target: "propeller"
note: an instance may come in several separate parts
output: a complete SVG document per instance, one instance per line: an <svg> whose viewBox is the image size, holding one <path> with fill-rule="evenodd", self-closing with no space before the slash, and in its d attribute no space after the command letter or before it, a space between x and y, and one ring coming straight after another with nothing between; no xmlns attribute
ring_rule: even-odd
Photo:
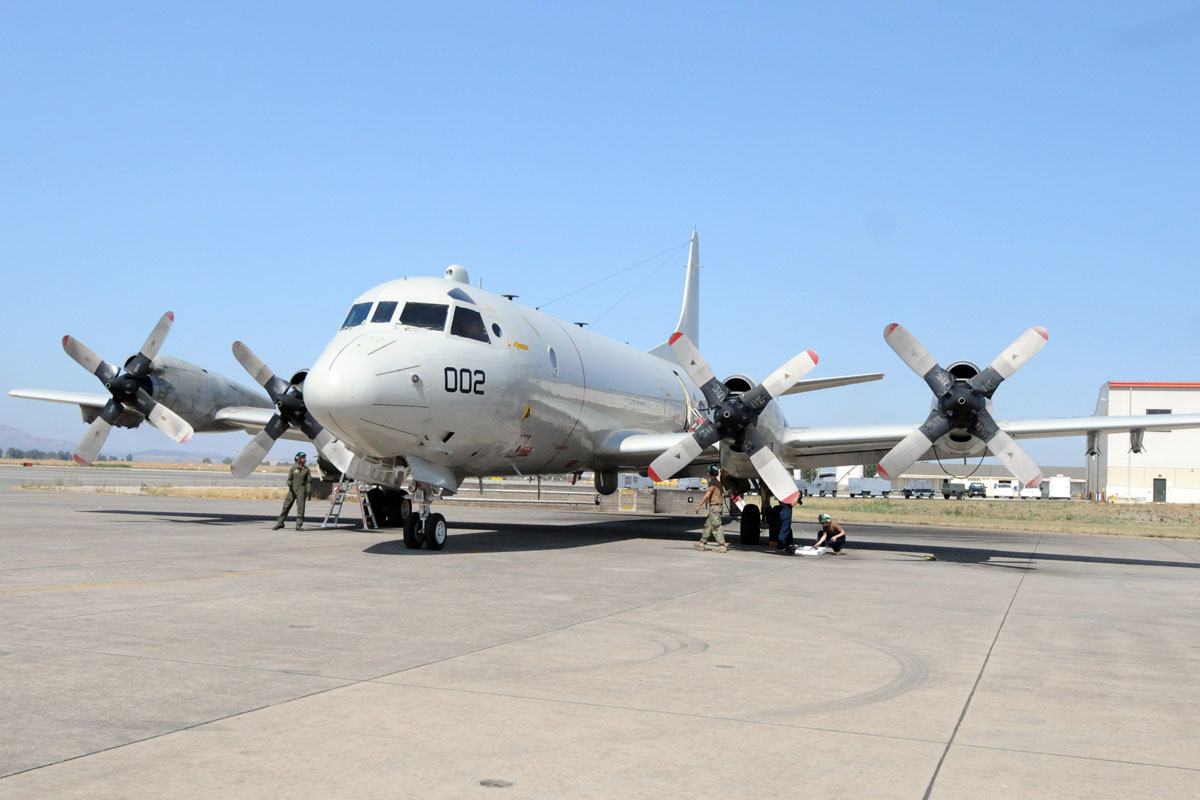
<svg viewBox="0 0 1200 800"><path fill-rule="evenodd" d="M100 380L112 396L88 429L75 451L74 459L85 467L95 460L115 423L129 405L143 414L148 422L179 443L187 442L193 434L192 426L151 396L150 368L174 320L173 312L168 311L160 319L138 353L126 360L123 370L105 361L80 341L68 335L63 337L63 348L70 357Z"/></svg>
<svg viewBox="0 0 1200 800"><path fill-rule="evenodd" d="M987 405L1000 383L1010 377L1041 349L1049 338L1045 328L1034 326L1025 331L994 359L989 366L967 381L959 380L942 368L914 336L900 324L892 323L884 329L885 340L907 365L927 383L937 399L935 407L924 422L889 451L878 465L879 474L886 478L899 475L910 468L937 441L952 430L964 430L984 442L989 452L1026 486L1038 486L1042 479L1040 468L993 419Z"/></svg>
<svg viewBox="0 0 1200 800"><path fill-rule="evenodd" d="M269 367L244 343L238 341L233 344L233 355L246 370L267 392L277 409L276 413L271 419L234 460L230 470L237 477L247 477L260 464L279 437L292 426L301 430L327 459L345 473L354 455L331 433L320 425L306 408L300 386L291 384L275 375Z"/></svg>
<svg viewBox="0 0 1200 800"><path fill-rule="evenodd" d="M655 481L666 480L692 462L703 450L722 439L729 439L749 457L756 470L773 494L787 503L794 502L799 493L792 476L773 452L765 446L755 424L759 416L770 400L785 393L817 365L818 357L812 349L802 352L777 369L761 383L740 395L733 395L727 386L716 377L691 340L680 331L669 338L669 344L678 362L703 392L709 407L708 415L685 437L654 460L648 469L649 476Z"/></svg>

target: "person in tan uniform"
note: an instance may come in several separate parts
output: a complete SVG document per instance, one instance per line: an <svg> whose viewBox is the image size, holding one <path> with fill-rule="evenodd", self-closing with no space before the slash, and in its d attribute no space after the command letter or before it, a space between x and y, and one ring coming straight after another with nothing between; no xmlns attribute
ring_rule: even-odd
<svg viewBox="0 0 1200 800"><path fill-rule="evenodd" d="M714 536L717 545L716 552L723 553L727 551L722 525L724 489L719 480L720 470L715 464L708 468L708 482L709 486L697 509L697 513L707 505L708 513L700 541L694 545L699 550L704 551L709 538Z"/></svg>

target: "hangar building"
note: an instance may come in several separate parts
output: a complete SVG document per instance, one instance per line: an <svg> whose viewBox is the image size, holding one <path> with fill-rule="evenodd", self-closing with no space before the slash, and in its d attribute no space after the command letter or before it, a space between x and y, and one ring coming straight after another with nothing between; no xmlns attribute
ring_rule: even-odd
<svg viewBox="0 0 1200 800"><path fill-rule="evenodd" d="M1200 503L1200 429L1166 432L1143 432L1140 449L1137 445L1137 433L1104 434L1089 438L1086 463L1087 489L1090 497L1100 500L1122 500L1182 503ZM1115 416L1149 414L1200 413L1200 383L1164 382L1123 382L1111 381L1101 387L1095 414Z"/></svg>

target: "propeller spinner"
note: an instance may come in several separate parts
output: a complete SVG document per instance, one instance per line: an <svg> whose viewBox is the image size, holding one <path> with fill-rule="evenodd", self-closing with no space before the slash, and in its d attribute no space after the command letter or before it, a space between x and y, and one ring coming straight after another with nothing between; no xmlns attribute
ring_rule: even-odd
<svg viewBox="0 0 1200 800"><path fill-rule="evenodd" d="M246 370L268 393L278 410L262 431L258 433L236 458L231 467L232 473L239 478L248 476L260 464L279 437L292 426L301 430L327 459L344 473L354 456L334 435L320 425L306 408L301 388L280 378L244 343L238 341L233 344L233 355Z"/></svg>
<svg viewBox="0 0 1200 800"><path fill-rule="evenodd" d="M996 423L986 405L1001 382L1010 377L1041 349L1049 338L1043 327L1031 327L1015 340L983 370L969 380L959 380L942 368L914 336L900 324L892 323L884 329L885 340L909 367L925 380L935 395L936 405L923 424L899 442L878 464L879 473L886 478L902 474L941 438L953 430L964 430L984 442L989 452L999 460L1026 486L1038 486L1042 479L1041 471L1033 460Z"/></svg>
<svg viewBox="0 0 1200 800"><path fill-rule="evenodd" d="M759 416L770 400L786 392L816 366L819 356L810 349L792 358L762 382L741 395L733 395L727 386L717 379L696 347L685 334L677 332L670 337L669 344L678 362L700 388L709 405L709 416L685 438L655 459L648 469L649 476L656 481L668 479L689 464L706 448L724 438L729 439L749 457L756 470L772 493L787 503L793 503L800 493L791 475L773 452L765 446L755 424Z"/></svg>
<svg viewBox="0 0 1200 800"><path fill-rule="evenodd" d="M152 363L173 323L174 315L169 310L160 319L138 353L126 360L123 370L105 361L80 341L68 335L63 337L63 348L69 356L101 381L112 396L89 427L74 454L74 460L85 466L95 460L115 423L129 405L143 414L148 422L179 443L187 442L193 434L192 426L151 396L149 375Z"/></svg>

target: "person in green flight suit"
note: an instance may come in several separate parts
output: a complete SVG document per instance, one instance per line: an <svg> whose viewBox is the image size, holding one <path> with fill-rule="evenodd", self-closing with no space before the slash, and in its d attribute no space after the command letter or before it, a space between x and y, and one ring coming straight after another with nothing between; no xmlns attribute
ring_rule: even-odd
<svg viewBox="0 0 1200 800"><path fill-rule="evenodd" d="M295 462L289 471L287 478L288 489L283 506L273 530L277 530L283 528L288 514L294 502L297 508L296 527L297 531L303 530L303 526L306 500L311 496L311 473L306 464L306 453L298 452L295 457Z"/></svg>

